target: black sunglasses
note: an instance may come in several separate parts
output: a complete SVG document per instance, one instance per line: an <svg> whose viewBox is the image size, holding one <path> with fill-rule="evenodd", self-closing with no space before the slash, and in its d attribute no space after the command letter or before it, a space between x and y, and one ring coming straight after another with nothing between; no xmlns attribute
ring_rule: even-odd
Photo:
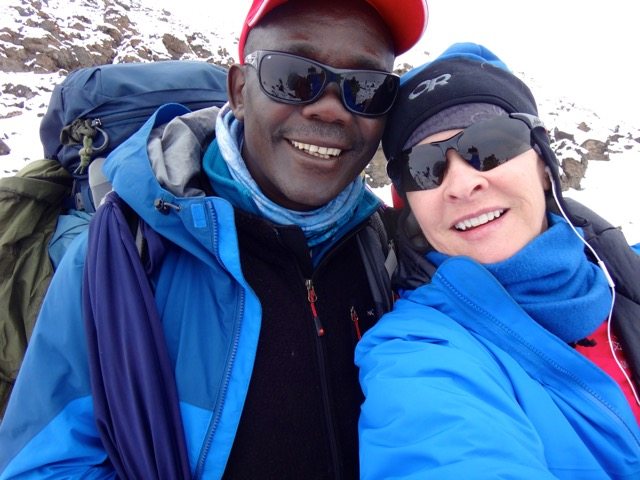
<svg viewBox="0 0 640 480"><path fill-rule="evenodd" d="M340 87L342 103L348 111L358 115L372 117L384 115L389 111L395 100L399 85L399 77L391 73L373 70L337 69L303 57L281 52L260 50L247 55L245 63L256 68L261 88L267 96L278 102L293 104L305 104L314 102L320 98L329 83L336 82Z"/></svg>
<svg viewBox="0 0 640 480"><path fill-rule="evenodd" d="M501 116L473 124L450 138L442 141L419 145L402 153L397 164L402 170L401 174L402 190L406 192L434 189L441 185L446 172L447 163L446 152L452 148L465 160L478 171L485 172L501 165L532 148L534 144L532 140L531 132L535 128L544 126L540 119L532 115L521 113L513 113L508 116Z"/></svg>

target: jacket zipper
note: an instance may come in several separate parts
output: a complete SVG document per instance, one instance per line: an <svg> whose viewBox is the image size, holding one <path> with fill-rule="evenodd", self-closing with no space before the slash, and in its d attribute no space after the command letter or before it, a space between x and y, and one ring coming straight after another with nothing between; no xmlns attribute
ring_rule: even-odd
<svg viewBox="0 0 640 480"><path fill-rule="evenodd" d="M320 376L324 408L329 436L331 456L336 479L342 478L341 465L338 453L339 448L337 442L333 416L331 411L324 348L324 344L320 341L320 337L324 336L325 332L316 309L317 297L312 279L305 279L305 286L307 290L307 298L309 302L318 340L316 340L316 350L320 371ZM237 353L239 340L240 322L237 322L233 334L233 343L226 368L223 382L215 409L215 414L210 423L196 467L193 478L197 480L201 478L204 470L204 466L220 419L231 376L231 370ZM361 228L357 228L335 245L329 254L325 256L316 269L316 272L332 253L356 234ZM240 318L242 318L245 300L245 292L241 289L240 308ZM218 259L220 253L216 252ZM214 244L217 244L214 237Z"/></svg>
<svg viewBox="0 0 640 480"><path fill-rule="evenodd" d="M317 297L312 279L305 279L305 284L307 291L307 299L309 303L316 333L316 353L320 372L319 373L322 395L323 407L325 414L325 420L328 431L329 443L331 459L334 470L334 478L339 479L342 477L341 464L339 456L339 447L337 439L337 435L334 423L334 416L331 407L331 400L329 392L329 384L326 366L325 343L321 340L325 332L319 317L316 306Z"/></svg>
<svg viewBox="0 0 640 480"><path fill-rule="evenodd" d="M326 365L325 343L322 339L326 332L318 314L317 305L318 298L315 289L314 283L312 278L304 278L304 274L303 276L309 305L315 331L316 354L319 367L319 374L325 420L328 433L330 454L334 472L334 478L338 479L342 478L342 468L339 454L340 448L338 444L337 435L334 421L334 416L332 411L328 377Z"/></svg>
<svg viewBox="0 0 640 480"><path fill-rule="evenodd" d="M352 322L354 326L355 331L357 340L359 341L361 339L362 335L360 326L359 317L355 309L355 306L351 306L350 310L350 314Z"/></svg>
<svg viewBox="0 0 640 480"><path fill-rule="evenodd" d="M154 106L125 112L96 115L96 109L83 113L78 117L83 118L88 118L100 121L104 128L111 128L125 124L143 122L147 119L163 105L161 102ZM216 104L209 100L195 101L182 103L192 111L200 109L207 106L213 106ZM220 104L225 103L221 99Z"/></svg>
<svg viewBox="0 0 640 480"><path fill-rule="evenodd" d="M233 333L233 341L231 350L224 374L223 381L216 405L215 410L215 414L211 421L206 434L204 443L198 460L193 478L195 480L202 478L205 463L216 431L221 418L227 392L231 377L231 371L237 354L240 334L240 325L241 321L237 321ZM240 299L239 318L242 318L244 313L245 293L241 288L240 295Z"/></svg>
<svg viewBox="0 0 640 480"><path fill-rule="evenodd" d="M232 345L225 368L222 385L214 409L214 414L208 427L204 442L201 450L193 477L194 480L199 480L202 476L204 471L204 467L213 439L215 433L220 422L231 377L231 372L237 355L240 335L240 328L244 314L245 298L245 291L239 285L240 291L240 297L238 300L239 305L237 319L233 328L232 341ZM219 250L218 252L219 244L217 238L217 230L213 231L213 244L216 245L216 258L220 260ZM215 210L208 201L206 204L212 217L215 218Z"/></svg>
<svg viewBox="0 0 640 480"><path fill-rule="evenodd" d="M306 279L305 284L307 291L307 299L310 305L312 317L318 338L324 336L325 332L324 328L322 324L316 308L317 295L316 294L312 279Z"/></svg>
<svg viewBox="0 0 640 480"><path fill-rule="evenodd" d="M316 331L317 336L320 337L324 336L326 332L323 326L319 315L317 311L316 301L318 300L312 278L305 278L305 274L302 274L307 292L307 299L310 306L312 317ZM333 253L359 233L359 232L366 224L366 220L344 237L325 255L316 267L316 272L320 270L323 266L333 254ZM350 313L359 340L360 338L360 333L359 320L354 308L352 307Z"/></svg>

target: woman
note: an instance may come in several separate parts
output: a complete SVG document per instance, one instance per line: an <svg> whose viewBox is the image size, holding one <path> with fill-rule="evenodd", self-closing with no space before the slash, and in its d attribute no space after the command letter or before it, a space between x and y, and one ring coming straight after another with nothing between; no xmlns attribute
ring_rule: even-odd
<svg viewBox="0 0 640 480"><path fill-rule="evenodd" d="M391 114L383 141L390 177L405 202L399 237L401 260L395 281L401 295L393 310L363 337L355 352L365 399L360 420L362 478L576 478L640 478L640 409L636 391L640 369L640 258L619 232L587 209L561 197L558 166L530 90L492 53L476 44L456 44L434 61L403 76L398 102Z"/></svg>

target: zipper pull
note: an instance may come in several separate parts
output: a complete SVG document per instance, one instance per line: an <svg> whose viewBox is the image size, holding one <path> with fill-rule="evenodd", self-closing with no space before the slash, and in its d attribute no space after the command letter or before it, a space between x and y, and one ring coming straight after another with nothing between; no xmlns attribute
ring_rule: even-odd
<svg viewBox="0 0 640 480"><path fill-rule="evenodd" d="M317 313L315 302L317 301L317 296L311 279L305 280L307 290L307 298L309 302L313 318L314 324L316 328L317 334L320 337L324 336L325 332L318 314Z"/></svg>
<svg viewBox="0 0 640 480"><path fill-rule="evenodd" d="M354 306L351 306L350 310L350 314L352 322L353 322L356 334L357 340L360 340L362 336L360 327L359 322L359 318L356 311Z"/></svg>

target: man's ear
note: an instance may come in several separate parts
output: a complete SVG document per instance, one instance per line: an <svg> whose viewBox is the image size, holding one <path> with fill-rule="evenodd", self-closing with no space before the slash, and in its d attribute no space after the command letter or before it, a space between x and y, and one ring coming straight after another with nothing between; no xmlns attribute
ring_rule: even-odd
<svg viewBox="0 0 640 480"><path fill-rule="evenodd" d="M244 103L246 72L247 66L235 64L230 67L227 79L227 89L229 97L229 103L234 115L236 119L243 121L244 117Z"/></svg>

